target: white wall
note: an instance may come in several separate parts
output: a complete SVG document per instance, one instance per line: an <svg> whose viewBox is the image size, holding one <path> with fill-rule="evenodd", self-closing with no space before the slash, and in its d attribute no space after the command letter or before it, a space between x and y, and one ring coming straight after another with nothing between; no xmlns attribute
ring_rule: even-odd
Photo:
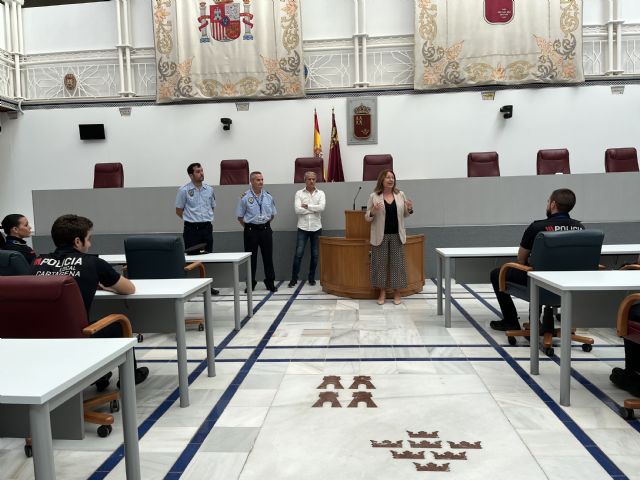
<svg viewBox="0 0 640 480"><path fill-rule="evenodd" d="M378 98L379 128L379 145L351 146L346 144L346 98L251 102L250 112L236 112L234 103L133 107L132 117L121 117L117 108L101 108L30 110L16 120L3 119L0 140L2 175L0 179L0 203L2 212L20 211L31 215L31 189L91 188L94 163L121 161L125 168L125 187L180 185L186 181L185 167L193 160L204 164L207 181L218 185L220 159L247 158L251 168L264 171L266 183L288 183L292 181L294 158L312 154L313 109L317 107L325 157L329 159L330 109L335 106L346 181L361 180L363 155L370 153L391 153L394 157L394 166L399 179L465 177L467 152L493 150L499 151L502 175L534 175L537 149L569 147L572 173L595 173L604 171L604 150L609 147L639 146L640 132L640 86L628 85L623 96L612 96L609 88L601 86L511 90L497 92L496 101L483 101L479 92L383 96ZM82 142L78 135L78 123L105 123L106 141ZM505 121L498 111L504 104L514 104L514 118ZM219 117L230 117L234 121L230 132L223 132Z"/></svg>

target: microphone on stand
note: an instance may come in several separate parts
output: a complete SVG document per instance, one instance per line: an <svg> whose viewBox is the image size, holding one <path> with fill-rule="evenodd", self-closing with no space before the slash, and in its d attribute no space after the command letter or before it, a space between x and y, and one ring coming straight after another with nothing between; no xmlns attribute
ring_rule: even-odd
<svg viewBox="0 0 640 480"><path fill-rule="evenodd" d="M360 185L355 196L353 200L353 208L351 209L355 210L356 200L357 197L362 188Z"/></svg>

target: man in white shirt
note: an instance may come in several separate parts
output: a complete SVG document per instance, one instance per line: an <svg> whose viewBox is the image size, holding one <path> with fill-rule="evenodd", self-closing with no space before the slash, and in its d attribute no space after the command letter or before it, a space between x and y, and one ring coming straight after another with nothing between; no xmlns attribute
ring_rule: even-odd
<svg viewBox="0 0 640 480"><path fill-rule="evenodd" d="M296 192L294 204L295 212L298 216L296 249L293 262L292 275L288 287L293 287L297 284L301 261L303 256L307 241L310 241L311 254L308 280L310 285L316 285L315 275L319 254L319 238L322 232L321 215L325 208L325 193L315 187L316 181L316 174L313 172L306 172L304 177L306 186L305 188Z"/></svg>

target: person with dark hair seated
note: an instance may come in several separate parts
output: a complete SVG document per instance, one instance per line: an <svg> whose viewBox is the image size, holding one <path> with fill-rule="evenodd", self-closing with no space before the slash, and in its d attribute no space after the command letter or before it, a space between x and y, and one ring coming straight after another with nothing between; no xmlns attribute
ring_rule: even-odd
<svg viewBox="0 0 640 480"><path fill-rule="evenodd" d="M7 250L17 251L23 255L29 264L32 264L37 255L35 251L30 247L24 239L30 237L32 232L27 218L21 214L9 214L1 221L2 228L7 236L3 244L0 248Z"/></svg>
<svg viewBox="0 0 640 480"><path fill-rule="evenodd" d="M547 202L546 214L547 218L532 222L524 232L518 251L517 262L523 265L528 265L528 261L535 238L538 233L544 231L561 231L584 230L584 226L578 221L571 218L569 213L576 204L576 195L569 189L558 189L552 192ZM490 322L490 327L497 331L519 330L520 326L515 305L510 295L499 290L499 279L500 267L492 271L490 276L492 285L501 309L503 320ZM507 281L523 285L527 285L527 272L515 269L508 269L506 277Z"/></svg>
<svg viewBox="0 0 640 480"><path fill-rule="evenodd" d="M120 294L135 294L135 287L132 282L115 271L111 265L97 256L88 253L91 246L91 230L94 224L87 218L71 214L67 214L56 219L51 228L51 235L56 248L53 253L38 256L33 263L32 270L33 275L67 275L73 277L79 287L84 304L88 314L97 289L100 288ZM119 323L115 323L100 331L92 337L118 338L123 336ZM135 380L136 384L143 382L149 374L148 367L135 367ZM108 384L111 373L96 382L97 390L104 390Z"/></svg>

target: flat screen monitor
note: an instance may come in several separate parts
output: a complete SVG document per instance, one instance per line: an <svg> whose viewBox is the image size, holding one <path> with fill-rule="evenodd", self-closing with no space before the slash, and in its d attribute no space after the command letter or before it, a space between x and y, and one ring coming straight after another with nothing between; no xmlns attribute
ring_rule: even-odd
<svg viewBox="0 0 640 480"><path fill-rule="evenodd" d="M79 124L79 132L81 140L88 140L105 139L104 124Z"/></svg>

